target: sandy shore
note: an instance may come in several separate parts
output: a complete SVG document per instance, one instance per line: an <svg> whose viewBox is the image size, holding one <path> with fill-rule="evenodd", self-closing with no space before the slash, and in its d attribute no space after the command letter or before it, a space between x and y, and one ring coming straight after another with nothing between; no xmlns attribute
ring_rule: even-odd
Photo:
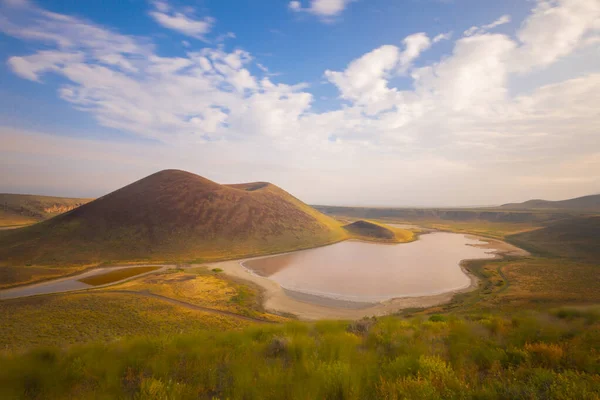
<svg viewBox="0 0 600 400"><path fill-rule="evenodd" d="M476 277L470 274L461 266L464 272L470 279L470 284L467 288L429 296L396 298L377 303L363 303L347 302L285 290L278 283L253 273L242 266L244 262L266 257L258 257L249 259L218 262L209 264L209 268L220 268L229 276L250 282L259 286L263 291L264 306L267 311L277 313L288 313L296 315L299 319L306 320L333 319L359 319L365 317L386 315L402 309L413 308L430 307L450 302L455 294L471 291L477 288L479 281ZM511 256L524 256L529 254L525 251L507 243L498 240L469 235L468 237L479 240L486 243L476 246L495 250L496 257Z"/></svg>

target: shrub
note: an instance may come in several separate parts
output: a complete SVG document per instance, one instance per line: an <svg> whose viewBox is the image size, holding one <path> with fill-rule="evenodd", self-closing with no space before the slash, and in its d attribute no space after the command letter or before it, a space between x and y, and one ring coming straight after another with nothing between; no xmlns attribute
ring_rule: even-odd
<svg viewBox="0 0 600 400"><path fill-rule="evenodd" d="M266 351L266 355L272 358L281 357L288 354L289 340L285 337L277 336L272 338L267 346Z"/></svg>
<svg viewBox="0 0 600 400"><path fill-rule="evenodd" d="M437 314L434 314L429 317L429 321L436 322L444 322L447 320L445 316Z"/></svg>
<svg viewBox="0 0 600 400"><path fill-rule="evenodd" d="M352 333L359 336L365 336L376 322L376 318L364 318L360 320L351 322L348 326L346 330L347 332Z"/></svg>

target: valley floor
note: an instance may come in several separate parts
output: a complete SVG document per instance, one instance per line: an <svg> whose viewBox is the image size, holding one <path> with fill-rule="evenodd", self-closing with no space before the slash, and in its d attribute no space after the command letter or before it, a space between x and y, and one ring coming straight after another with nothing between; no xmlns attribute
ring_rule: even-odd
<svg viewBox="0 0 600 400"><path fill-rule="evenodd" d="M581 259L534 254L527 256L510 252L502 259L465 261L464 268L478 282L473 291L447 295L446 303L415 304L392 316L349 322L320 321L315 323L289 322L291 315L276 315L264 311L283 299L276 283L249 274L235 261L167 269L105 287L80 292L38 296L0 301L0 381L0 398L97 398L99 393L111 398L207 398L272 398L415 399L460 398L599 399L600 387L600 283L599 264ZM473 234L488 233L499 240L521 228L469 223L453 226L447 221L444 229ZM348 315L312 314L316 317L355 319L364 309L347 309ZM32 267L49 276L55 272L52 268Z"/></svg>

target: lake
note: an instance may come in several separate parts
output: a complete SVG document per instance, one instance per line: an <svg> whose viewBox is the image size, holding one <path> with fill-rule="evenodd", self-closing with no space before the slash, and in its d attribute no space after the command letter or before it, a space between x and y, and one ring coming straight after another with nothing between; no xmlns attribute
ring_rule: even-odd
<svg viewBox="0 0 600 400"><path fill-rule="evenodd" d="M486 259L495 257L491 250L473 246L486 243L461 234L437 232L421 235L419 240L410 243L396 244L384 244L355 241L347 241L323 247L246 261L243 266L256 274L272 280L288 291L346 301L363 302L378 302L399 297L429 296L466 288L472 282L460 267L460 261L467 259Z"/></svg>

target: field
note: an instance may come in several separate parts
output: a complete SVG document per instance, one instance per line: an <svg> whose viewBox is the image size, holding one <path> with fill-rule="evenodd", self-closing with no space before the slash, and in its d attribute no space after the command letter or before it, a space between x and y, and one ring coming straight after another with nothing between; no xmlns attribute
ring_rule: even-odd
<svg viewBox="0 0 600 400"><path fill-rule="evenodd" d="M279 317L265 313L262 308L259 290L244 283L238 282L218 272L214 272L203 267L197 267L184 270L167 271L159 274L146 276L107 288L108 292L114 290L119 291L124 290L155 294L179 300L195 305L268 320L281 321Z"/></svg>
<svg viewBox="0 0 600 400"><path fill-rule="evenodd" d="M9 194L4 194L0 193L0 227L15 227L28 225L45 220L52 217L71 210L92 200L91 199L83 198L71 198L33 195Z"/></svg>
<svg viewBox="0 0 600 400"><path fill-rule="evenodd" d="M175 270L149 275L107 288L69 294L61 294L0 301L0 350L20 350L38 346L64 346L91 341L111 341L130 336L167 335L196 332L201 329L225 329L242 327L252 323L247 317L265 321L286 321L283 317L267 314L262 309L259 290L236 282L221 274L199 267L184 271ZM205 307L206 311L200 310L193 306ZM176 304L167 300L174 299Z"/></svg>
<svg viewBox="0 0 600 400"><path fill-rule="evenodd" d="M105 285L111 283L116 282L145 273L159 269L161 267L133 267L129 268L125 268L112 271L99 275L93 276L86 278L80 280L80 281L89 285L96 286Z"/></svg>
<svg viewBox="0 0 600 400"><path fill-rule="evenodd" d="M237 329L251 323L244 320L192 310L156 299L129 294L119 293L98 292L94 293L52 295L0 301L0 352L19 352L36 346L56 346L61 347L88 342L114 342L130 336L168 337L176 334L191 333L207 329L214 330Z"/></svg>
<svg viewBox="0 0 600 400"><path fill-rule="evenodd" d="M344 322L294 323L282 325L253 327L237 332L199 332L194 334L125 340L106 344L93 344L61 350L44 348L17 355L0 356L0 398L98 398L99 393L106 398L181 399L468 399L597 399L600 392L600 365L599 360L600 326L598 310L583 311L563 309L549 313L521 312L509 317L480 314L466 318L435 316L405 320L390 317L349 323Z"/></svg>

